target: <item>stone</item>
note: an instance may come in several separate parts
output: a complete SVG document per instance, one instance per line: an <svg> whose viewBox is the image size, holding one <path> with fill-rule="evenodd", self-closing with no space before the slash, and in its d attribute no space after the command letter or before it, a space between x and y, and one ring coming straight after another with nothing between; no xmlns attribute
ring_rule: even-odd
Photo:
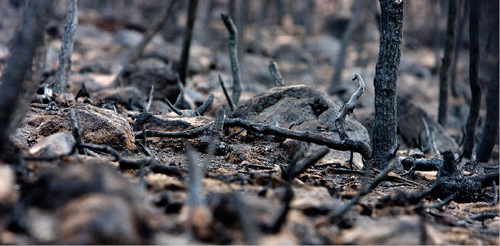
<svg viewBox="0 0 500 246"><path fill-rule="evenodd" d="M254 122L270 124L277 123L278 126L288 129L298 131L307 131L325 134L329 135L336 140L340 141L334 122L340 107L329 99L325 94L312 87L304 85L295 85L293 86L275 87L245 102L235 110L232 117L240 118ZM363 142L370 146L370 141L368 133L365 127L348 115L345 120L345 130L350 139ZM322 159L319 163L348 160L350 156L350 152L333 150L329 154ZM307 144L305 145L298 143L299 146L290 145L290 153L296 153L293 147L310 149L306 154L310 154L320 146L313 144ZM359 169L362 165L359 160L356 165Z"/></svg>
<svg viewBox="0 0 500 246"><path fill-rule="evenodd" d="M73 136L70 132L58 132L47 137L43 139L36 144L31 148L30 147L29 153L34 156L53 156L62 155L70 153L76 143L76 142Z"/></svg>
<svg viewBox="0 0 500 246"><path fill-rule="evenodd" d="M44 235L45 239L56 238L51 243L102 244L106 243L117 244L148 244L153 237L151 233L160 223L159 211L155 209L142 192L139 191L139 186L131 182L119 172L117 168L111 163L94 159L86 162L74 162L68 163L60 168L50 170L44 173L31 185L24 190L20 200L23 208L29 211L38 210L42 213L22 213L24 218L20 220L27 224L24 226L30 230L39 230L30 224L34 221L40 221L40 216L45 216L43 220L55 220L54 236ZM35 199L24 199L30 197Z"/></svg>
<svg viewBox="0 0 500 246"><path fill-rule="evenodd" d="M5 205L14 203L17 199L19 194L15 188L16 182L16 180L14 172L10 166L6 165L0 165L0 205Z"/></svg>
<svg viewBox="0 0 500 246"><path fill-rule="evenodd" d="M426 122L430 133L435 133L435 140L437 147L441 152L448 151L455 153L459 152L459 146L442 126L421 108L414 104L410 101L403 98L398 98L398 132L402 137L406 145L410 148L422 148L423 153L429 153L432 149L430 146L430 140L426 132L424 121Z"/></svg>
<svg viewBox="0 0 500 246"><path fill-rule="evenodd" d="M121 149L135 149L135 138L130 125L124 117L111 110L99 108L88 104L77 103L74 108L76 113L80 118L82 138L85 143L109 145L114 148ZM36 116L26 123L30 125L36 125L36 130L30 134L30 138L36 138L48 136L61 131L71 131L70 114L70 108L66 108L49 115L44 115Z"/></svg>
<svg viewBox="0 0 500 246"><path fill-rule="evenodd" d="M145 95L149 95L152 84L154 87L153 98L162 100L166 98L174 103L180 91L178 84L176 72L170 68L162 68L152 64L147 66L131 65L125 67L123 75L120 79L124 86L130 86L135 87L141 91Z"/></svg>

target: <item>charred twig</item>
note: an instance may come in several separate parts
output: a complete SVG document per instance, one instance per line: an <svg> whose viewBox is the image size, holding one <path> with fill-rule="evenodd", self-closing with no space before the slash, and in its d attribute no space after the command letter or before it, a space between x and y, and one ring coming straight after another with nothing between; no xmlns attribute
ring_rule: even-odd
<svg viewBox="0 0 500 246"><path fill-rule="evenodd" d="M349 169L343 168L328 168L327 170L331 171L335 173L342 173L351 174L362 175L366 175L366 173L362 171Z"/></svg>
<svg viewBox="0 0 500 246"><path fill-rule="evenodd" d="M146 131L147 137L157 137L178 138L186 138L190 139L195 138L202 134L209 129L214 124L213 122L209 123L209 124L191 129L190 130L175 132L164 132L160 131L148 130ZM143 137L143 133L141 132L136 132L135 135L135 139L139 139Z"/></svg>
<svg viewBox="0 0 500 246"><path fill-rule="evenodd" d="M83 83L82 82L81 87L77 93L77 95L75 97L75 101L77 101L77 99L81 97L84 98L90 98L90 94L87 91L85 85L85 83Z"/></svg>
<svg viewBox="0 0 500 246"><path fill-rule="evenodd" d="M286 188L285 193L285 194L282 200L283 204L284 204L277 217L274 223L270 226L269 225L267 229L270 233L274 234L278 233L281 227L286 221L286 217L290 209L290 203L294 196L294 194L290 183L289 183L284 187Z"/></svg>
<svg viewBox="0 0 500 246"><path fill-rule="evenodd" d="M234 132L227 137L229 139L234 137L240 134L247 129L241 129L239 130L235 132Z"/></svg>
<svg viewBox="0 0 500 246"><path fill-rule="evenodd" d="M384 170L369 184L366 182L362 186L361 188L355 196L347 203L343 206L337 210L331 212L328 216L328 221L333 222L338 218L345 214L352 206L357 204L361 198L362 197L367 194L374 190L387 176L387 175L391 169L395 166L396 162L393 158Z"/></svg>
<svg viewBox="0 0 500 246"><path fill-rule="evenodd" d="M179 70L178 70L181 82L185 85L186 83L186 78L188 73L189 55L191 42L195 19L196 19L196 11L198 3L198 0L190 0L188 6L188 15L187 20L186 31L181 55L180 64Z"/></svg>
<svg viewBox="0 0 500 246"><path fill-rule="evenodd" d="M189 173L188 172L188 170L183 169L175 167L171 167L162 165L152 165L150 168L152 172L162 174L169 175L173 175L180 176L183 174Z"/></svg>
<svg viewBox="0 0 500 246"><path fill-rule="evenodd" d="M356 91L351 97L348 102L344 104L342 108L340 110L335 120L336 129L339 134L341 140L344 141L350 140L346 133L344 127L344 123L345 117L349 114L353 112L357 99L364 93L365 89L366 88L365 83L361 76L362 75L356 74L355 75L352 80L354 80L353 81L357 79L359 82L359 87Z"/></svg>
<svg viewBox="0 0 500 246"><path fill-rule="evenodd" d="M200 116L202 115L209 109L212 104L214 100L214 95L212 94L210 94L206 101L199 107L195 110L195 113Z"/></svg>
<svg viewBox="0 0 500 246"><path fill-rule="evenodd" d="M254 218L256 218L251 207L250 207L238 193L234 192L231 195L232 200L234 203L242 229L243 238L243 242L248 245L257 245L260 237L256 222Z"/></svg>
<svg viewBox="0 0 500 246"><path fill-rule="evenodd" d="M496 182L494 180L493 183L494 192L493 203L494 207L498 202L498 190L496 186Z"/></svg>
<svg viewBox="0 0 500 246"><path fill-rule="evenodd" d="M435 171L440 169L442 165L442 160L437 158L425 159L418 159L409 157L407 158L402 158L401 160L402 166L403 164L404 169L424 171ZM409 170L408 173L410 172Z"/></svg>
<svg viewBox="0 0 500 246"><path fill-rule="evenodd" d="M155 19L145 32L140 42L131 52L127 60L126 65L134 63L140 56L147 45L153 38L161 29L163 27L167 20L172 14L175 6L179 0L171 0L169 4L164 6L159 16L155 18Z"/></svg>
<svg viewBox="0 0 500 246"><path fill-rule="evenodd" d="M238 31L232 19L228 15L221 14L221 18L225 25L229 33L228 44L229 53L231 62L231 67L233 78L233 92L232 99L235 105L237 105L239 101L241 93L242 88L241 87L241 79L239 69L239 65L237 49L237 41Z"/></svg>
<svg viewBox="0 0 500 246"><path fill-rule="evenodd" d="M74 109L71 109L70 112L70 117L72 132L73 136L75 139L77 148L79 153L82 154L84 153L84 149L81 146L83 142L82 138L81 137L81 131L80 118L76 113Z"/></svg>
<svg viewBox="0 0 500 246"><path fill-rule="evenodd" d="M458 192L456 192L454 193L447 198L440 202L441 203L435 204L430 204L424 207L429 208L439 208L444 206L451 202L458 194Z"/></svg>
<svg viewBox="0 0 500 246"><path fill-rule="evenodd" d="M168 107L174 112L178 115L181 116L183 115L182 111L181 111L173 105L172 105L168 99L166 99L164 100Z"/></svg>
<svg viewBox="0 0 500 246"><path fill-rule="evenodd" d="M499 213L483 213L475 215L469 217L469 219L474 220L484 221L486 219L491 219L499 216Z"/></svg>
<svg viewBox="0 0 500 246"><path fill-rule="evenodd" d="M433 149L434 152L439 159L441 156L440 152L437 146L435 139L435 132L431 132L431 145Z"/></svg>
<svg viewBox="0 0 500 246"><path fill-rule="evenodd" d="M176 76L177 84L180 90L175 102L174 103L173 105L176 107L180 107L185 104L184 95L185 90L184 86L179 77L178 73L176 73L175 76Z"/></svg>
<svg viewBox="0 0 500 246"><path fill-rule="evenodd" d="M268 67L270 72L270 74L274 83L274 84L276 87L285 86L285 83L283 78L280 72L279 71L277 63L272 60L271 60Z"/></svg>
<svg viewBox="0 0 500 246"><path fill-rule="evenodd" d="M200 159L197 153L194 150L187 148L186 153L189 165L189 177L188 188L189 186L188 202L190 205L195 206L204 204L202 190L201 181L204 176L206 166L199 162Z"/></svg>
<svg viewBox="0 0 500 246"><path fill-rule="evenodd" d="M71 56L73 52L74 38L76 27L78 24L78 15L77 0L67 0L67 10L66 19L64 27L64 31L62 37L61 46L61 50L59 58L59 63L54 81L51 87L55 92L59 94L65 91L69 80L71 69Z"/></svg>
<svg viewBox="0 0 500 246"><path fill-rule="evenodd" d="M293 163L287 168L282 169L282 173L283 179L289 182L290 182L296 177L302 173L307 169L313 165L322 158L330 151L327 147L323 147L316 152L301 160L295 163L291 162Z"/></svg>
<svg viewBox="0 0 500 246"><path fill-rule="evenodd" d="M147 103L145 110L147 112L149 112L149 108L150 109L153 98L154 86L155 85L151 85L151 87Z"/></svg>
<svg viewBox="0 0 500 246"><path fill-rule="evenodd" d="M322 134L310 132L302 131L295 131L280 127L274 126L267 124L258 123L252 122L246 120L233 118L234 119L226 119L225 124L226 127L241 127L247 130L264 134L269 134L297 140L302 141L309 142L321 145L324 145L330 148L334 149L347 151L352 150L356 152L361 154L365 159L369 159L371 156L371 148L363 142L350 140L344 141L339 141L335 140L330 136Z"/></svg>
<svg viewBox="0 0 500 246"><path fill-rule="evenodd" d="M229 106L231 110L231 112L233 112L235 108L235 106L233 102L233 101L229 95L227 90L221 77L219 73L218 79L219 77L219 82L226 98L228 102Z"/></svg>

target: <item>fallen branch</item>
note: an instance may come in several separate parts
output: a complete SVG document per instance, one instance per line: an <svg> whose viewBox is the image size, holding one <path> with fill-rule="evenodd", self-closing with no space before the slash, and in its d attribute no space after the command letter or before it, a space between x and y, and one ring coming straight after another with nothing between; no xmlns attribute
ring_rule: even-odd
<svg viewBox="0 0 500 246"><path fill-rule="evenodd" d="M355 152L359 153L366 159L370 159L371 155L371 148L367 144L360 141L346 140L348 141L340 141L334 140L332 136L316 133L304 131L295 131L280 127L266 124L251 122L246 120L233 118L234 119L226 119L225 124L226 127L241 127L247 130L264 134L268 134L308 142L326 146L333 149L348 151L352 150Z"/></svg>
<svg viewBox="0 0 500 246"><path fill-rule="evenodd" d="M289 182L290 182L296 177L313 165L327 154L328 154L329 150L327 147L323 147L316 152L301 160L295 163L288 166L288 168L282 168L282 175L283 179Z"/></svg>
<svg viewBox="0 0 500 246"><path fill-rule="evenodd" d="M277 63L272 60L271 60L268 67L274 84L276 87L285 86L285 83L283 78L280 72L279 71Z"/></svg>
<svg viewBox="0 0 500 246"><path fill-rule="evenodd" d="M202 134L206 131L210 129L210 127L215 123L213 122L212 122L205 125L188 130L184 131L174 132L164 132L160 131L150 130L145 131L147 137L158 137L177 138L183 138L192 139L197 137ZM135 134L135 138L138 139L143 138L143 132L136 132Z"/></svg>
<svg viewBox="0 0 500 246"><path fill-rule="evenodd" d="M237 50L237 41L238 31L232 19L228 15L221 14L221 18L225 25L229 33L228 46L231 64L231 69L233 77L233 90L232 99L235 105L237 105L239 101L241 93L242 88L241 87L241 79L239 69L239 64Z"/></svg>
<svg viewBox="0 0 500 246"><path fill-rule="evenodd" d="M348 102L344 104L342 108L340 110L335 120L335 123L336 129L339 134L341 140L344 141L350 140L346 133L344 127L344 125L345 117L349 114L353 112L355 105L355 103L364 92L366 87L364 81L361 76L362 75L356 74L355 75L352 80L354 80L353 81L357 79L359 82L359 87L351 97Z"/></svg>

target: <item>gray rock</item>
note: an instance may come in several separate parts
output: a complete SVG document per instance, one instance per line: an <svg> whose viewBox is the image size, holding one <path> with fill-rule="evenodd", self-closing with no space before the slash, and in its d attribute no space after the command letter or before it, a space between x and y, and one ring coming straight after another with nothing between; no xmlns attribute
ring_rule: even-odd
<svg viewBox="0 0 500 246"><path fill-rule="evenodd" d="M66 154L70 153L76 142L73 136L70 132L60 132L51 135L43 139L32 147L29 151L30 154L36 156L54 156Z"/></svg>
<svg viewBox="0 0 500 246"><path fill-rule="evenodd" d="M302 85L296 85L292 86L276 87L245 102L233 112L233 117L240 118L255 122L271 124L274 122L281 127L297 131L306 131L320 133L329 135L333 138L340 141L334 122L340 107L333 102L323 93L310 86ZM367 131L360 123L348 116L345 121L345 130L350 139L363 142L370 146L370 139ZM348 160L350 152L333 150L320 162L341 161ZM309 153L313 152L318 146L314 144L302 144L296 143L299 145L291 144L286 145L290 147L289 151L292 156L298 148L304 148L309 149ZM362 165L360 157L357 153L355 157L356 166L360 167Z"/></svg>

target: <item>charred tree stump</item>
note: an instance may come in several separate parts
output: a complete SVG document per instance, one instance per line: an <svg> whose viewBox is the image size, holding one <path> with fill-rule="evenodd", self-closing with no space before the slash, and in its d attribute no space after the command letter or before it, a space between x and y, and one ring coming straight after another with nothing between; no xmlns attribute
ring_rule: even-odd
<svg viewBox="0 0 500 246"><path fill-rule="evenodd" d="M396 142L397 124L397 75L400 61L403 29L403 22L404 4L402 0L396 1L380 1L381 11L381 27L380 48L374 81L375 97L375 116L373 130L373 165L381 170L388 165L392 152L397 144Z"/></svg>

